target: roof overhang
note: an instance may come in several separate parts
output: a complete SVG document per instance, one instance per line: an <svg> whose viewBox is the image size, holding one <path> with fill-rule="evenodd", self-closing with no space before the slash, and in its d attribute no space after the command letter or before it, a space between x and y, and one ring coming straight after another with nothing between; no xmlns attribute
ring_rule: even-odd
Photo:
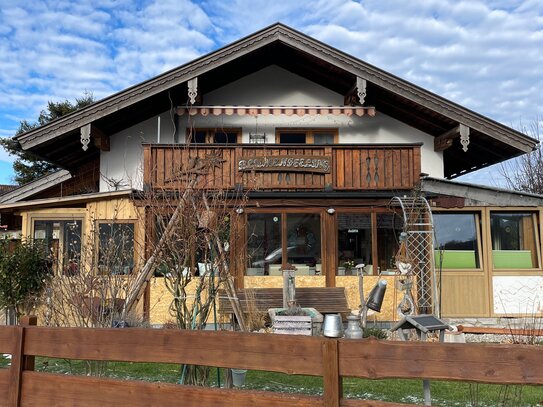
<svg viewBox="0 0 543 407"><path fill-rule="evenodd" d="M117 198L126 196L130 196L137 191L130 189L128 190L123 190L117 191L96 193L76 195L65 197L60 197L40 199L11 203L4 203L0 204L0 211L30 208L43 207L60 207L67 206L105 199Z"/></svg>
<svg viewBox="0 0 543 407"><path fill-rule="evenodd" d="M426 193L464 198L469 201L473 205L482 204L505 207L543 206L543 196L541 195L503 189L480 185L440 179L429 177L425 177L421 179L421 191Z"/></svg>
<svg viewBox="0 0 543 407"><path fill-rule="evenodd" d="M12 204L21 201L58 184L72 178L72 176L68 170L60 170L42 177L12 190L0 196L0 204Z"/></svg>
<svg viewBox="0 0 543 407"><path fill-rule="evenodd" d="M470 143L467 153L457 140L443 152L446 177L454 177L532 151L537 145L538 141L510 128L445 99L301 33L281 24L275 24L269 27L191 62L99 101L87 107L17 137L23 149L27 150L56 162L62 162L68 168L73 168L99 152L92 144L87 152L81 151L80 129L90 123L104 133L110 135L145 119L173 108L172 104L183 105L187 99L187 82L197 76L199 91L204 94L267 66L275 64L346 96L359 77L367 81L366 104L375 107L377 112L386 114L436 137L440 137L461 125L470 129Z"/></svg>

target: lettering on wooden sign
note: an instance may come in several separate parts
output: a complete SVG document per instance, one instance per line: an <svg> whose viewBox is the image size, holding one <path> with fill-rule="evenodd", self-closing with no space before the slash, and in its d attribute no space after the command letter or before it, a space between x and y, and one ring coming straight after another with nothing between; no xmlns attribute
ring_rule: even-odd
<svg viewBox="0 0 543 407"><path fill-rule="evenodd" d="M331 157L323 156L308 156L287 155L283 156L255 157L245 157L237 159L237 167L239 171L276 172L302 172L325 173L329 173L331 169Z"/></svg>

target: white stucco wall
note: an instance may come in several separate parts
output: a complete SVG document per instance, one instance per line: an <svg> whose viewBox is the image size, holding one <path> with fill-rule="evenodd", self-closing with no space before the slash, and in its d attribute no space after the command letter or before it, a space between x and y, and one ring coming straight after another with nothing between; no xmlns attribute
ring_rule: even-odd
<svg viewBox="0 0 543 407"><path fill-rule="evenodd" d="M262 116L256 117L231 115L233 116L182 116L179 120L179 126L182 130L188 126L196 128L210 127L215 128L230 127L243 128L243 143L249 143L249 132L266 133L267 143L273 143L275 138L275 128L289 127L308 128L339 128L339 143L379 144L422 142L421 155L421 171L437 178L444 176L442 153L434 153L434 137L420 131L377 111L376 117L362 116L301 116ZM343 96L308 80L276 66L270 66L204 95L204 105L313 106L343 106ZM187 134L184 130L180 134Z"/></svg>
<svg viewBox="0 0 543 407"><path fill-rule="evenodd" d="M269 144L275 141L275 129L284 127L303 128L339 128L339 143L382 144L422 142L421 156L422 160L421 168L423 172L435 177L443 177L443 163L442 154L434 152L434 138L378 111L375 117L363 116L296 116L239 116L235 114L231 116L192 116L184 115L178 118L179 134L179 142L183 142L187 127L200 128L242 128L242 142L249 143L249 133L265 133ZM273 106L342 106L344 96L276 66L270 66L204 95L204 105L250 105ZM111 151L101 153L101 171L103 176L100 185L100 191L106 191L114 189L106 182L105 177L121 180L127 185L122 186L142 189L142 142L157 142L157 125L158 117L154 117L111 136ZM161 143L173 143L173 127L169 111L161 114Z"/></svg>
<svg viewBox="0 0 543 407"><path fill-rule="evenodd" d="M142 143L154 143L158 142L158 116L156 116L115 134L110 137L110 151L105 151L101 152L100 161L100 169L101 173L100 186L100 192L116 190L110 180L121 181L122 185L118 189L132 188L141 190L143 183L143 152ZM160 143L173 143L174 127L169 111L160 115Z"/></svg>

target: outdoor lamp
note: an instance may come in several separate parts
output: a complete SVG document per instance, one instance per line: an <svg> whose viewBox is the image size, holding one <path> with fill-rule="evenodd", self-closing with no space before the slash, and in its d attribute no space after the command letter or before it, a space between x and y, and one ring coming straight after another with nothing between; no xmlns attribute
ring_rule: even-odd
<svg viewBox="0 0 543 407"><path fill-rule="evenodd" d="M335 213L335 209L331 207L326 210L328 214L333 215Z"/></svg>
<svg viewBox="0 0 543 407"><path fill-rule="evenodd" d="M380 312L384 298L387 286L387 280L380 280L372 289L369 294L366 304L366 307L375 311Z"/></svg>

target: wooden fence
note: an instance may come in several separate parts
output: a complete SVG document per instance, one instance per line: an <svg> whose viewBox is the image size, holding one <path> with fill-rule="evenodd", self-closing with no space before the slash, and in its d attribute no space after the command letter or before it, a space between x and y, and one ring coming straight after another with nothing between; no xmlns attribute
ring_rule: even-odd
<svg viewBox="0 0 543 407"><path fill-rule="evenodd" d="M375 379L386 378L435 379L507 384L543 384L543 360L541 347L524 345L452 344L366 340L350 340L282 335L250 334L220 331L185 331L129 328L115 329L55 328L30 326L35 320L24 319L22 326L0 327L0 352L13 354L10 369L0 369L0 404L7 406L151 406L174 405L206 407L211 406L298 406L406 406L402 404L342 398L342 376ZM198 387L181 385L55 374L34 371L34 359L36 355L54 358L113 361L149 362L207 365L228 368L240 368L324 377L323 397L295 394L282 394L270 392Z"/></svg>

